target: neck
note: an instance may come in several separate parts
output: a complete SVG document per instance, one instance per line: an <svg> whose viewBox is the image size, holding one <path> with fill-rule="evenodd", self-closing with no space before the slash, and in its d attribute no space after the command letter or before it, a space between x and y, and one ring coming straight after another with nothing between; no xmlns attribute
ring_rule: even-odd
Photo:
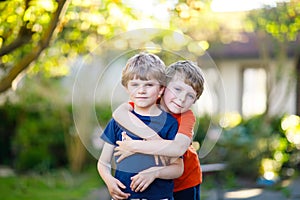
<svg viewBox="0 0 300 200"><path fill-rule="evenodd" d="M162 97L160 103L162 109L167 112L169 112L169 111Z"/></svg>
<svg viewBox="0 0 300 200"><path fill-rule="evenodd" d="M134 107L134 111L139 114L145 116L156 116L160 115L162 111L161 110L156 104L148 108L140 107L136 106Z"/></svg>

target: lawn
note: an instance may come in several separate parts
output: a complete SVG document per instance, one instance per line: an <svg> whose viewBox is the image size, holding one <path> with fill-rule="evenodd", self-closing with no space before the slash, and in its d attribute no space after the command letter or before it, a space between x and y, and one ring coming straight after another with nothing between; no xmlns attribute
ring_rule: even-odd
<svg viewBox="0 0 300 200"><path fill-rule="evenodd" d="M102 186L103 184L95 168L87 169L83 174L73 174L68 171L63 169L47 173L42 175L40 174L35 174L17 175L9 177L0 177L0 199L11 200L19 199L26 200L41 200L39 199L48 200L82 200L89 195L90 192Z"/></svg>

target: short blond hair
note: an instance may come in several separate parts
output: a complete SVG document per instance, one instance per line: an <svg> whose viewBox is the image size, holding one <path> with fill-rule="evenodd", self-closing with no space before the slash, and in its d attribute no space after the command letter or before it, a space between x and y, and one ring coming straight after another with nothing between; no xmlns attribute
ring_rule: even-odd
<svg viewBox="0 0 300 200"><path fill-rule="evenodd" d="M192 87L196 93L196 99L200 99L198 98L202 95L204 88L204 79L203 74L200 68L197 64L193 62L188 60L183 60L185 61L178 61L174 63L167 67L166 72L167 80L167 84L175 78L182 78L186 84Z"/></svg>
<svg viewBox="0 0 300 200"><path fill-rule="evenodd" d="M153 54L144 52L135 55L128 60L122 72L122 78L121 82L123 86L127 87L128 82L133 79L135 78L143 80L147 80L154 79L158 81L161 86L165 86L166 84L166 76L165 69L166 67L163 61L157 56Z"/></svg>

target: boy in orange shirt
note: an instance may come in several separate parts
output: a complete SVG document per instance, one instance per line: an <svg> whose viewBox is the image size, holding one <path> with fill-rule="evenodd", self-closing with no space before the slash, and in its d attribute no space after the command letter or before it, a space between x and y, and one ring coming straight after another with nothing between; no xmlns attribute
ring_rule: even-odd
<svg viewBox="0 0 300 200"><path fill-rule="evenodd" d="M193 129L195 122L195 117L190 108L202 94L204 86L204 79L199 67L190 61L178 61L171 65L166 69L167 77L167 86L160 102L162 108L171 113L178 120L179 128L174 140L171 141L163 140L151 129L131 114L132 107L127 104L121 105L113 114L114 119L123 126L137 135L147 140L145 141L133 141L127 136L125 141L118 142L115 155L120 156L119 161L134 153L141 153L172 157L178 157L183 155L184 163L184 172L182 176L174 180L174 200L200 200L200 185L202 182L202 174L200 164L197 153L191 145L193 134ZM154 172L141 172L132 179L131 187L136 191L144 191L153 180ZM129 123L128 119L134 120Z"/></svg>

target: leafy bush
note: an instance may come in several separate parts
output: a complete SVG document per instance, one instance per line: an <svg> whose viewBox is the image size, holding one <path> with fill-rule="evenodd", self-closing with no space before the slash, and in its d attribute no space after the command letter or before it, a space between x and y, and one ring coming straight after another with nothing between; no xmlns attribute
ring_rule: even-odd
<svg viewBox="0 0 300 200"><path fill-rule="evenodd" d="M13 155L11 150L12 148L12 138L14 138L17 121L18 116L20 108L20 107L12 105L8 103L6 103L1 107L0 108L0 122L1 120L0 127L0 147L1 145L0 152L0 164L9 165L13 164L12 163L12 157Z"/></svg>
<svg viewBox="0 0 300 200"><path fill-rule="evenodd" d="M201 164L210 163L223 162L227 163L227 170L236 175L254 179L260 176L266 175L266 172L270 172L281 177L291 176L294 169L296 169L300 162L298 150L295 145L288 141L285 131L281 127L283 116L270 117L263 115L259 115L247 119L243 119L240 123L233 127L228 127L224 128L220 138L216 145L207 157L201 160ZM206 133L207 128L198 128L197 137L194 138L201 144ZM209 122L209 117L205 116L197 120L204 122L203 126L206 127Z"/></svg>
<svg viewBox="0 0 300 200"><path fill-rule="evenodd" d="M13 144L15 156L15 165L16 169L21 170L35 169L36 170L45 170L54 167L65 165L68 161L66 153L65 141L64 136L65 133L63 121L58 110L49 108L44 110L23 110L21 114L22 117L18 123L17 126Z"/></svg>
<svg viewBox="0 0 300 200"><path fill-rule="evenodd" d="M0 153L1 157L0 164L10 165L19 171L23 171L34 170L43 172L52 168L63 167L67 167L71 165L72 160L69 153L75 147L70 147L74 135L69 133L74 127L73 123L71 106L52 104L49 100L32 93L23 97L24 101L16 103L7 103L0 107L0 119L3 123L0 124L0 140L1 148ZM105 125L111 117L111 108L106 105L95 107L98 119L100 124ZM92 161L94 165L95 159L88 155L83 161L85 165ZM83 146L83 151L85 150Z"/></svg>

